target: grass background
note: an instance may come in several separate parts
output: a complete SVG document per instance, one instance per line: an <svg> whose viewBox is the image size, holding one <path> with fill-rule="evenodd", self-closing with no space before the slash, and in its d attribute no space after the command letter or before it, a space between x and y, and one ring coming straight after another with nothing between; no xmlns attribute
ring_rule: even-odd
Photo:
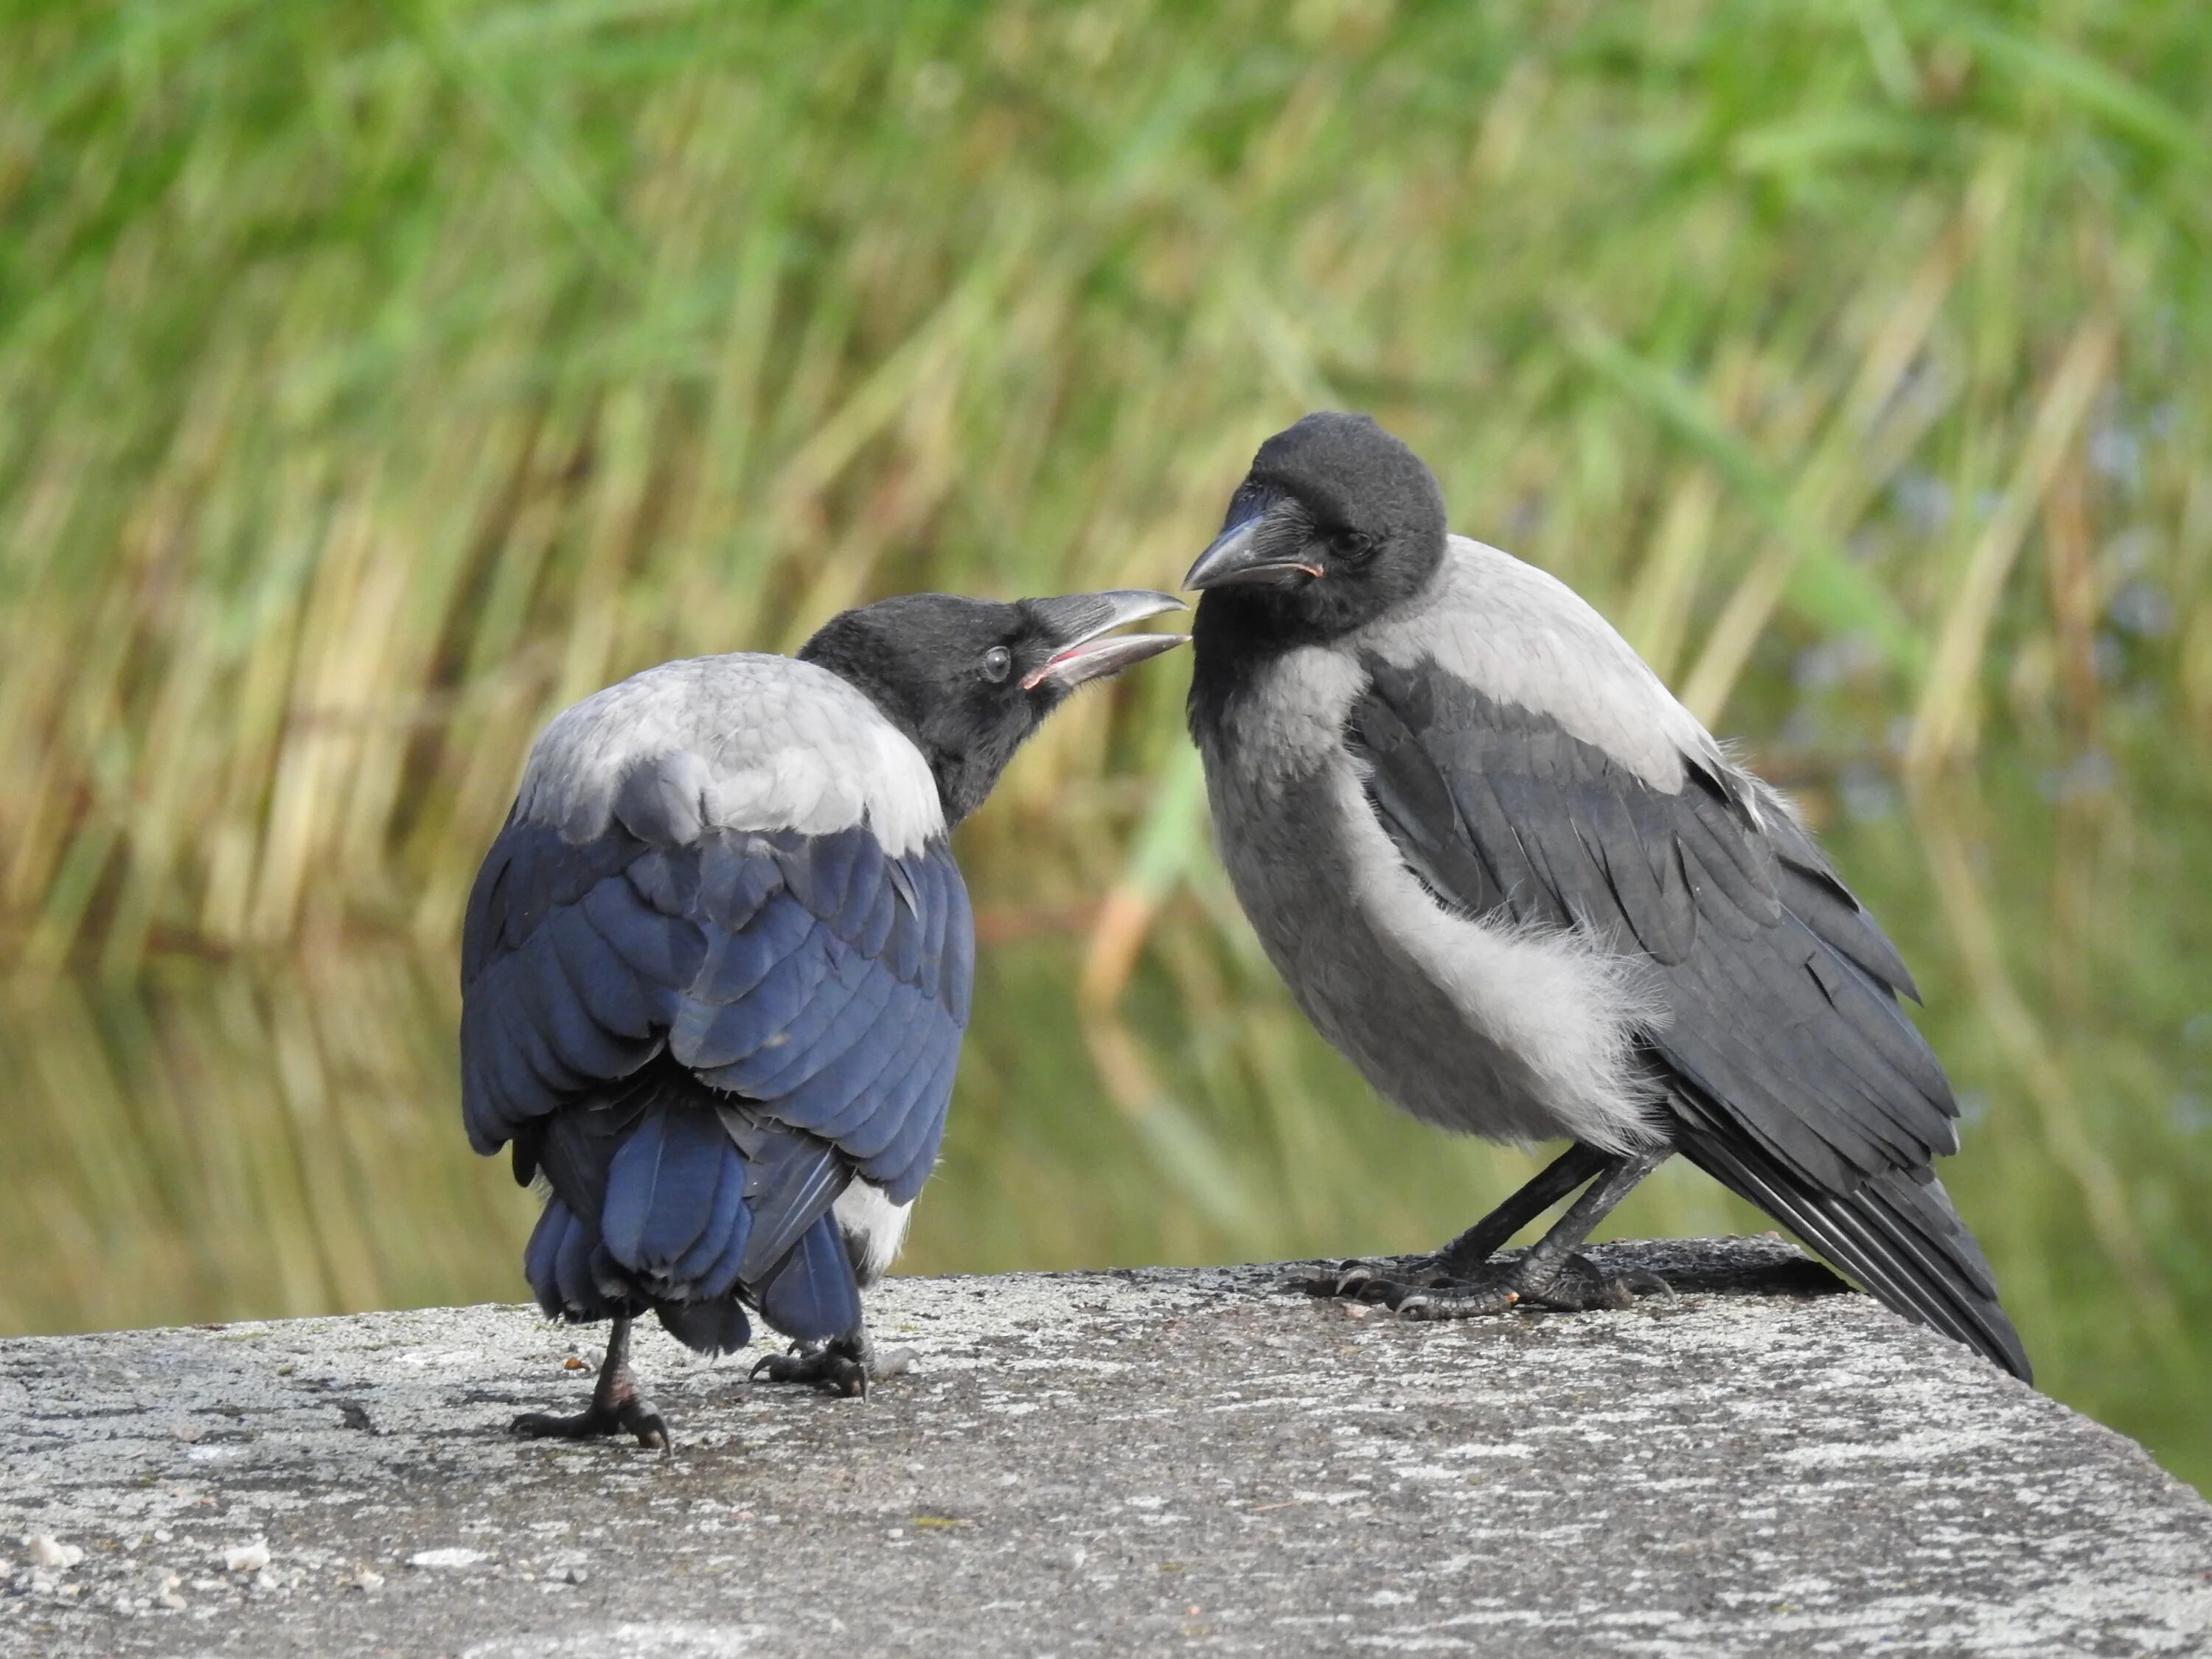
<svg viewBox="0 0 2212 1659"><path fill-rule="evenodd" d="M1701 714L1795 792L1913 963L1971 1120L1947 1177L1992 1255L2046 1385L2212 1486L2212 807L2211 12L2187 3L1656 0L1652 4L708 4L700 0L0 3L0 1057L10 1151L0 1174L0 1330L46 1330L514 1295L531 1201L460 1140L451 1058L459 912L537 726L566 702L668 656L793 644L842 605L925 585L1000 594L1172 582L1207 536L1256 441L1310 407L1372 410L1435 463L1459 526L1555 570L1603 608ZM980 908L982 985L945 1154L905 1265L966 1269L1417 1248L1462 1224L1534 1167L1527 1154L1453 1142L1388 1113L1302 1024L1259 956L1210 855L1173 658L1060 715L960 842ZM1690 1171L1665 1170L1616 1218L1627 1232L1763 1227Z"/></svg>

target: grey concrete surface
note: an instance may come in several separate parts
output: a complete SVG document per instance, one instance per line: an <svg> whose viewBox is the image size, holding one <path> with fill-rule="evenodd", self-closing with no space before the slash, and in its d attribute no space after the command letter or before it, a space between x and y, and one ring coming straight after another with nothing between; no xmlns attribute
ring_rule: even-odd
<svg viewBox="0 0 2212 1659"><path fill-rule="evenodd" d="M618 1656L1236 1654L2197 1654L2212 1650L2212 1510L2124 1440L1849 1293L1777 1242L1616 1246L1683 1291L1630 1311L1427 1326L1281 1293L1285 1267L895 1280L872 1301L878 1331L915 1352L916 1370L858 1402L748 1382L741 1363L703 1364L647 1333L639 1356L678 1442L668 1460L626 1444L520 1443L501 1431L518 1410L581 1405L596 1364L595 1334L552 1328L522 1308L486 1307L0 1343L0 1523L12 1562L0 1591L0 1652L14 1654Z"/></svg>

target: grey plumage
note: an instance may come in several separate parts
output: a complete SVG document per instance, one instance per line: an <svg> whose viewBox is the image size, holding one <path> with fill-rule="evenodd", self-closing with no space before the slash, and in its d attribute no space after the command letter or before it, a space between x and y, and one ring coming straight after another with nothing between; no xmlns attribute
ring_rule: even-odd
<svg viewBox="0 0 2212 1659"><path fill-rule="evenodd" d="M705 829L829 833L866 821L878 842L894 857L915 851L945 830L944 813L927 763L914 744L855 686L813 662L759 653L735 653L665 663L594 694L555 717L534 745L515 803L518 819L554 826L575 844L602 835L617 821L651 846L669 847L693 842Z"/></svg>
<svg viewBox="0 0 2212 1659"><path fill-rule="evenodd" d="M1364 629L1338 646L1308 645L1261 666L1214 719L1194 721L1220 849L1237 891L1267 951L1308 1016L1389 1099L1442 1127L1518 1141L1566 1137L1616 1152L1642 1139L1645 1089L1632 1062L1633 1030L1656 1010L1635 965L1573 929L1544 929L1437 901L1397 854L1364 795L1361 769L1344 739L1346 725L1366 687ZM1389 635L1389 618L1370 628Z"/></svg>
<svg viewBox="0 0 2212 1659"><path fill-rule="evenodd" d="M1264 447L1218 541L1191 576L1201 588L1191 713L1222 854L1241 902L1304 1011L1383 1095L1429 1121L1504 1140L1571 1139L1624 1169L1652 1149L1674 1148L1795 1229L1893 1305L2027 1372L1984 1261L1932 1175L1932 1159L1955 1150L1955 1104L1941 1067L1898 1003L1916 992L1901 960L1778 794L1737 765L1601 617L1561 583L1497 550L1446 533L1433 484L1408 482L1411 454L1370 422L1316 416ZM1462 1279L1476 1265L1463 1249L1448 1265Z"/></svg>

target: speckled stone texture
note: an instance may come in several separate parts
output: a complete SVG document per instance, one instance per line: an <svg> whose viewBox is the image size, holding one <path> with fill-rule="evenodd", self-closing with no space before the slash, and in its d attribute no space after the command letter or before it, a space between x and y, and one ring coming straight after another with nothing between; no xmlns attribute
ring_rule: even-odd
<svg viewBox="0 0 2212 1659"><path fill-rule="evenodd" d="M1284 1292L1290 1266L893 1281L872 1303L878 1332L915 1352L917 1369L860 1402L747 1382L744 1364L698 1362L647 1330L637 1356L678 1440L670 1460L624 1443L518 1443L502 1428L521 1409L580 1407L597 1364L596 1338L503 1306L0 1343L0 1522L15 1562L0 1599L0 1652L13 1655L806 1656L1419 1652L1515 1655L2212 1653L2212 1510L2126 1442L1850 1293L1778 1242L1741 1240L1614 1247L1596 1255L1661 1272L1682 1294L1622 1312L1422 1325Z"/></svg>

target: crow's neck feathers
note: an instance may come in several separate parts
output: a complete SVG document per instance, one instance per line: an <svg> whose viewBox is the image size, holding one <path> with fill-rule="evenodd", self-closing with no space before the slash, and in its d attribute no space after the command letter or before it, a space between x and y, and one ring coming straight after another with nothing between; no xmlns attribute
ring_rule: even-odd
<svg viewBox="0 0 2212 1659"><path fill-rule="evenodd" d="M990 680L978 671L986 651L1019 646L1030 629L1020 606L927 593L882 601L832 619L803 647L802 659L832 672L861 693L914 745L931 771L947 827L955 826L982 805L1014 754L1060 698L1050 686L1024 691L1017 673Z"/></svg>

